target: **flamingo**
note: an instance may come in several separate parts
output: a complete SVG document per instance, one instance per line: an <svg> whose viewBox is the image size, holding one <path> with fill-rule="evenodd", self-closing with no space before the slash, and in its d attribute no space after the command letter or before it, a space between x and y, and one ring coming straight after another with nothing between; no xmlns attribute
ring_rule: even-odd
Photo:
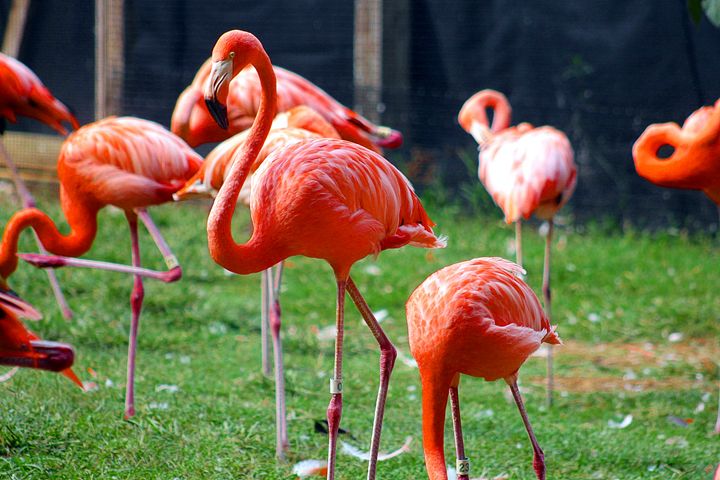
<svg viewBox="0 0 720 480"><path fill-rule="evenodd" d="M291 256L298 255L326 260L333 270L337 284L336 337L333 375L330 381L331 398L327 412L329 436L327 479L335 479L335 459L338 429L342 411L342 361L344 330L344 299L348 292L380 346L380 385L376 405L367 479L375 479L381 429L389 378L397 353L349 275L353 264L368 255L410 244L426 248L444 247L446 242L432 232L434 226L406 178L382 156L358 144L336 139L311 139L274 151L256 172L250 202L253 234L245 244L237 244L233 239L231 225L238 195L269 132L277 103L275 74L269 58L258 39L248 32L235 30L224 33L218 40L212 52L212 72L204 95L210 111L221 127L228 128L226 104L231 79L251 64L257 72L262 89L260 107L243 148L237 151L232 167L215 200L208 221L208 244L211 256L216 263L236 273L249 274L264 270Z"/></svg>
<svg viewBox="0 0 720 480"><path fill-rule="evenodd" d="M43 245L54 254L75 257L82 255L90 249L97 231L97 213L106 205L112 205L124 210L130 229L132 248L132 267L128 266L80 259L23 253L22 258L40 267L79 266L135 274L134 286L130 298L132 316L130 332L125 410L125 418L134 416L134 376L138 326L144 294L142 276L168 282L177 281L181 275L181 267L145 208L172 200L172 195L198 170L202 158L180 139L156 123L132 117L110 117L84 126L69 136L62 146L58 162L58 175L61 185L60 198L62 207L71 231L68 235L61 234L51 219L39 209L24 209L12 216L6 227L0 246L0 274L5 279L16 270L18 260L17 249L19 235L26 227L32 227L37 233ZM137 226L138 218L144 223L164 258L169 271L157 271L141 268Z"/></svg>
<svg viewBox="0 0 720 480"><path fill-rule="evenodd" d="M280 262L274 275L272 267L263 271L261 280L262 302L261 336L263 372L269 376L269 329L272 335L275 369L277 439L277 455L282 459L288 446L282 349L279 335L280 319L279 291L282 274L283 262ZM340 138L334 128L319 114L307 106L298 106L277 115L263 146L250 169L250 177L239 194L239 200L246 205L250 206L250 185L253 180L254 174L272 151L311 138ZM245 130L220 144L210 152L196 174L187 181L184 187L177 191L174 195L175 200L183 200L200 196L215 197L222 184L229 172L237 151L243 148L249 134L249 130Z"/></svg>
<svg viewBox="0 0 720 480"><path fill-rule="evenodd" d="M15 123L17 116L24 116L36 119L52 128L62 135L68 133L62 122L68 122L74 130L80 127L76 118L65 105L55 98L36 75L24 64L12 57L0 53L0 134L4 132L6 119ZM0 141L0 154L8 168L21 200L23 208L30 208L36 205L35 201L21 177L15 164ZM72 312L65 299L53 270L47 271L51 286L63 316L67 319L72 318ZM36 236L37 243L41 253L46 253L39 241Z"/></svg>
<svg viewBox="0 0 720 480"><path fill-rule="evenodd" d="M701 190L716 204L720 215L720 99L712 106L705 106L692 113L680 128L676 123L655 124L648 126L632 147L633 156L636 170L639 175L653 183L664 187ZM667 159L658 158L659 149L667 144L675 150ZM720 401L714 432L720 435Z"/></svg>
<svg viewBox="0 0 720 480"><path fill-rule="evenodd" d="M0 365L15 367L10 372L2 376L2 382L8 379L21 367L39 369L61 373L82 388L83 384L71 369L74 359L74 350L70 345L42 340L27 329L19 319L21 317L37 320L41 318L40 313L31 306L11 293L3 292L0 296Z"/></svg>
<svg viewBox="0 0 720 480"><path fill-rule="evenodd" d="M193 81L178 98L171 120L171 130L184 139L193 147L206 143L222 141L239 132L249 128L258 112L262 87L256 75L250 67L239 73L230 84L227 105L229 120L229 129L223 129L218 127L203 101L203 92L211 75L212 60L208 59L200 68ZM321 89L301 76L275 65L274 71L277 81L276 112L283 112L295 106L306 105L318 112L335 128L342 138L357 143L380 153L380 147L397 148L402 144L402 134L387 127L375 125L357 113L344 106Z"/></svg>
<svg viewBox="0 0 720 480"><path fill-rule="evenodd" d="M528 357L544 343L557 344L561 342L533 291L522 279L523 269L516 264L500 258L477 258L446 267L430 275L409 297L406 307L410 349L418 364L422 387L423 442L426 466L430 480L447 480L444 450L444 429L447 400L450 395L457 456L458 478L468 480L469 462L465 455L461 426L458 390L460 373L492 381L502 378L509 386L522 418L534 451L533 467L539 480L545 480L544 454L533 433L517 384L518 370Z"/></svg>
<svg viewBox="0 0 720 480"><path fill-rule="evenodd" d="M550 262L554 215L571 197L576 185L576 169L572 147L565 134L553 127L545 126L534 128L531 124L523 123L510 128L511 107L507 99L502 93L492 90L482 90L466 101L459 114L459 124L479 143L479 178L496 203L503 212L507 223L516 222L516 262L522 266L521 219L527 219L532 215L547 221L549 226L546 237L543 282L542 288L546 315L551 318ZM553 352L550 346L547 350L547 404L551 407L553 399ZM490 107L494 113L493 123L489 126L486 111Z"/></svg>

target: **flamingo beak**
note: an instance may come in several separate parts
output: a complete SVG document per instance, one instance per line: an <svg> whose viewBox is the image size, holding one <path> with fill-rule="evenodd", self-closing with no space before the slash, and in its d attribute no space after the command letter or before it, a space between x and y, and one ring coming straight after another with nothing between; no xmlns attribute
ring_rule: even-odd
<svg viewBox="0 0 720 480"><path fill-rule="evenodd" d="M66 344L57 342L40 340L33 340L29 343L37 357L34 362L34 367L45 370L57 372L62 372L70 368L73 364L75 355L72 347Z"/></svg>
<svg viewBox="0 0 720 480"><path fill-rule="evenodd" d="M210 113L218 125L223 129L227 130L229 125L227 114L227 108L226 104L229 88L229 84L232 77L233 69L233 59L223 60L213 62L209 79L205 89L205 102Z"/></svg>

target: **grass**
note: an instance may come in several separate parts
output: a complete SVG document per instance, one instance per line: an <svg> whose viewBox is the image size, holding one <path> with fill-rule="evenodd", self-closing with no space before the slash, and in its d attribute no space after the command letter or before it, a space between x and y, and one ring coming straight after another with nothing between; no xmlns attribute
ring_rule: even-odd
<svg viewBox="0 0 720 480"><path fill-rule="evenodd" d="M122 421L131 278L117 274L77 269L59 271L59 277L77 317L68 323L60 317L43 272L21 264L10 284L45 313L45 319L30 326L44 338L71 342L77 349L76 372L100 387L84 394L63 377L45 372L24 371L0 387L0 478L21 479L289 479L294 461L326 457L326 436L314 432L314 421L325 417L333 343L319 340L314 332L334 322L334 281L329 267L316 259L292 258L283 291L283 330L287 371L290 448L289 463L279 465L274 458L274 395L272 382L260 373L258 276L228 276L208 258L204 230L206 203L157 207L152 214L186 269L183 281L169 286L148 280L139 341L136 418ZM544 409L543 359L531 358L520 372L528 412L547 457L549 479L710 479L712 466L720 459L720 440L711 434L716 411L720 325L720 297L717 293L720 247L711 237L631 231L621 234L598 225L558 227L554 253L554 320L568 346L555 349L559 392L552 410ZM415 286L439 267L476 256L511 256L513 229L503 224L494 210L478 217L450 207L428 208L442 233L449 235L449 248L430 252L413 248L384 252L378 260L367 259L356 265L353 276L373 309L389 311L383 326L401 351L408 354L404 301ZM506 399L504 384L463 378L461 397L466 446L476 476L508 474L511 479L532 479L531 450L515 406ZM343 427L354 435L347 441L365 450L369 441L377 379L378 352L373 339L348 301ZM415 438L410 453L380 464L378 474L383 479L417 479L425 477L421 446L420 395L418 372L399 362L392 378L382 446L386 450L397 448L408 434ZM129 263L129 237L123 214L106 209L100 216L98 239L86 257ZM540 290L543 242L533 227L526 226L524 247L529 284ZM365 463L339 454L339 479L364 478ZM162 261L146 232L141 233L145 265L162 269ZM3 224L15 208L7 195L1 200ZM610 428L608 424L630 414L634 421L625 429ZM244 238L248 220L244 214L237 219L238 238ZM669 415L694 421L685 427L668 420ZM34 250L30 235L24 234L22 251ZM446 451L449 461L455 458L449 434ZM48 207L52 218L61 219L58 207ZM41 206L54 205L51 195L40 199ZM160 385L178 386L174 394Z"/></svg>

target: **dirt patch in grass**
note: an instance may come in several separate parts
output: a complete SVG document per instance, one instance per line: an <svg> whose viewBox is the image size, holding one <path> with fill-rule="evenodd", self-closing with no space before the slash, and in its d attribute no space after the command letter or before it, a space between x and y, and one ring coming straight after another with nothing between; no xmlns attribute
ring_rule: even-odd
<svg viewBox="0 0 720 480"><path fill-rule="evenodd" d="M669 342L665 344L641 343L613 343L591 344L576 342L569 342L555 350L557 361L578 366L574 369L579 375L568 376L557 375L554 381L558 390L576 393L584 393L602 391L624 391L639 392L651 390L678 390L704 388L717 379L719 368L717 362L720 358L720 347L717 341L703 340L694 340L690 342ZM528 377L531 383L545 384L545 377ZM544 356L542 349L537 356ZM607 374L616 370L617 374Z"/></svg>

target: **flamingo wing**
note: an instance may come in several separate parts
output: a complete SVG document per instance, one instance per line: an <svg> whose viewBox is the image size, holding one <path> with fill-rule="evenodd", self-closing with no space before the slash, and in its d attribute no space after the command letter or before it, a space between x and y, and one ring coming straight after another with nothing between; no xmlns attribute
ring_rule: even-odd
<svg viewBox="0 0 720 480"><path fill-rule="evenodd" d="M497 204L504 211L506 222L511 223L521 218L528 218L534 213L540 218L551 218L569 199L576 185L576 168L574 163L572 147L564 134L551 127L541 127L533 129L512 129L496 136L487 148L483 149L480 155L479 177Z"/></svg>
<svg viewBox="0 0 720 480"><path fill-rule="evenodd" d="M70 136L62 146L58 169L62 185L74 184L79 191L83 191L103 204L110 204L126 209L143 207L171 200L173 195L198 169L202 162L202 158L180 139L156 123L131 117L112 117L85 126Z"/></svg>

